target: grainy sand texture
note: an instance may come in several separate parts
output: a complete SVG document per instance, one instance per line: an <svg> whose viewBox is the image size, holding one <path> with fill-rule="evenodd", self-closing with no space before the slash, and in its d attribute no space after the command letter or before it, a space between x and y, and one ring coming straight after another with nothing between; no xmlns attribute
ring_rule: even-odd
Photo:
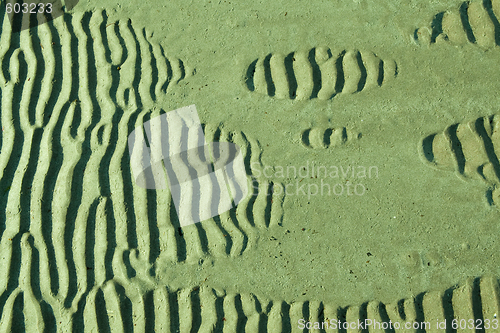
<svg viewBox="0 0 500 333"><path fill-rule="evenodd" d="M448 332L499 332L500 296L499 286L500 156L500 0L444 1L351 0L347 1L146 1L81 0L74 8L42 24L14 33L2 0L0 17L0 332L399 332ZM146 189L135 183L128 136L145 123L168 112L194 104L206 142L227 142L238 146L243 158L249 193L233 208L202 222L182 227L170 189ZM218 198L197 198L194 186L192 207ZM353 322L370 322L373 326L353 327Z"/></svg>

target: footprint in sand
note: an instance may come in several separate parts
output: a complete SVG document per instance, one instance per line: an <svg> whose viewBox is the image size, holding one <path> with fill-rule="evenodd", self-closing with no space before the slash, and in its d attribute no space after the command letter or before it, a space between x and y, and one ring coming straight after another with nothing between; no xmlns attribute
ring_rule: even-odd
<svg viewBox="0 0 500 333"><path fill-rule="evenodd" d="M352 50L334 50L324 47L318 47L307 51L299 51L283 55L279 53L272 53L251 63L247 70L246 77L246 85L249 90L264 94L279 99L291 99L304 100L317 98L321 100L329 100L341 94L351 94L361 92L372 87L379 87L398 75L397 64L393 61L384 61L371 52Z"/></svg>

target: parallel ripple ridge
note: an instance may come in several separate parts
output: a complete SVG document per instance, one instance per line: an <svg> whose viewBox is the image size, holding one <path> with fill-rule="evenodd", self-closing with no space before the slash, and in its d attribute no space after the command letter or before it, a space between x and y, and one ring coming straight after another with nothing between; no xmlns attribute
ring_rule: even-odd
<svg viewBox="0 0 500 333"><path fill-rule="evenodd" d="M272 53L251 63L247 70L245 82L248 90L260 93L279 99L291 99L304 100L317 98L321 100L329 100L340 94L351 94L363 91L368 88L380 86L398 75L397 64L393 61L384 61L372 52L352 50L339 50L335 51L325 47L318 47L307 51L299 51L283 55L279 53Z"/></svg>

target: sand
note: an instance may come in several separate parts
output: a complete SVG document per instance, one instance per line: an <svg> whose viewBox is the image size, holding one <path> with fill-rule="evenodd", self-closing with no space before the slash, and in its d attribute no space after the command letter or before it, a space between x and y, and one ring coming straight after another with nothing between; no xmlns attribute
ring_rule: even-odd
<svg viewBox="0 0 500 333"><path fill-rule="evenodd" d="M494 320L499 311L498 198L499 175L497 126L500 52L499 35L500 2L465 5L461 1L421 3L416 1L345 1L234 3L229 1L120 3L106 0L83 2L57 20L11 35L9 19L1 9L0 134L0 331L172 331L275 332L302 331L301 323L373 319L386 322L431 321L435 332L436 321L459 319ZM195 103L207 141L233 142L242 149L251 193L237 207L214 218L181 228L169 190L146 190L134 184L126 138L136 127L161 114Z"/></svg>

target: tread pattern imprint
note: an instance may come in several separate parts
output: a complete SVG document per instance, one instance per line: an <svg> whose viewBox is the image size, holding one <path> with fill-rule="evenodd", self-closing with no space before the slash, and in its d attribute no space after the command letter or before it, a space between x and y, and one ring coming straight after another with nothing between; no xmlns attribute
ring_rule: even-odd
<svg viewBox="0 0 500 333"><path fill-rule="evenodd" d="M467 1L462 3L460 7L436 14L433 19L430 27L423 27L415 30L413 38L419 43L428 45L436 43L447 42L457 45L463 45L469 43L476 45L485 50L493 48L500 45L500 0L489 0L479 1L478 0L471 2Z"/></svg>
<svg viewBox="0 0 500 333"><path fill-rule="evenodd" d="M455 171L458 175L464 179L475 179L483 181L488 187L486 197L489 204L497 206L500 205L500 166L499 162L500 150L500 119L498 115L479 118L473 121L460 123L452 125L447 128L442 132L429 135L422 140L420 151L424 161L430 165L442 170Z"/></svg>
<svg viewBox="0 0 500 333"><path fill-rule="evenodd" d="M247 89L279 99L290 99L305 100L317 98L321 100L329 100L340 94L351 94L360 92L372 87L381 86L398 75L396 62L389 60L382 60L372 52L353 50L335 50L325 47L317 47L307 51L298 51L285 55L278 53L272 53L251 63L247 69L245 80Z"/></svg>

